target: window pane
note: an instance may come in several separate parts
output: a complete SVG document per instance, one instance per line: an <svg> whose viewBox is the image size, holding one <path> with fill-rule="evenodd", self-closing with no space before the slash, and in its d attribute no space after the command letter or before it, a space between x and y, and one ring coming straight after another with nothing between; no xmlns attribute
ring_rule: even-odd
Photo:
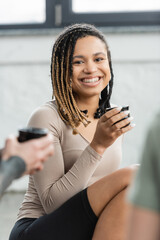
<svg viewBox="0 0 160 240"><path fill-rule="evenodd" d="M46 0L0 0L0 24L29 24L44 23L46 19Z"/></svg>
<svg viewBox="0 0 160 240"><path fill-rule="evenodd" d="M145 11L159 11L160 9L160 0L109 0L72 0L72 9L73 11L78 13L79 12L83 13L88 12L126 12Z"/></svg>

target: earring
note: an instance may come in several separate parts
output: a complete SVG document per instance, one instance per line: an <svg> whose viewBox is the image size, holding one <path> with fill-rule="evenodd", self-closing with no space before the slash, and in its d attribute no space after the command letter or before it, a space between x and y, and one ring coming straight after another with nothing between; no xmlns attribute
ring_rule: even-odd
<svg viewBox="0 0 160 240"><path fill-rule="evenodd" d="M109 95L109 89L110 91L109 83L107 86L107 91Z"/></svg>

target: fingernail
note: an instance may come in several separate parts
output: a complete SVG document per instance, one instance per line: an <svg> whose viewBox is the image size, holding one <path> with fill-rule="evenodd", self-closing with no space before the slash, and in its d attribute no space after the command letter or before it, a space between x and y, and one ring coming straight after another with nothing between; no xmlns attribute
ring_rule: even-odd
<svg viewBox="0 0 160 240"><path fill-rule="evenodd" d="M128 114L131 112L128 110L123 112L125 113L124 114L128 116Z"/></svg>
<svg viewBox="0 0 160 240"><path fill-rule="evenodd" d="M133 119L133 117L128 117L127 119L130 121L134 120Z"/></svg>
<svg viewBox="0 0 160 240"><path fill-rule="evenodd" d="M135 127L137 125L133 123L134 124L130 124L131 127Z"/></svg>
<svg viewBox="0 0 160 240"><path fill-rule="evenodd" d="M119 106L120 107L115 108L119 111L123 108Z"/></svg>

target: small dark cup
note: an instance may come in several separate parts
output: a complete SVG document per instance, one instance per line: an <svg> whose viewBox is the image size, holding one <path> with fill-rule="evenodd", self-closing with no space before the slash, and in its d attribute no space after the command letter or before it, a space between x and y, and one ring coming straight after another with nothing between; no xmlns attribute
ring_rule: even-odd
<svg viewBox="0 0 160 240"><path fill-rule="evenodd" d="M25 128L19 129L19 133L18 140L20 142L24 142L29 140L38 138L46 136L48 133L48 129L42 128L26 127Z"/></svg>
<svg viewBox="0 0 160 240"><path fill-rule="evenodd" d="M127 105L128 106L123 106L120 112L127 111L129 110L129 106ZM130 117L130 114L127 115L129 116L127 116L122 119L118 121L113 124L114 125L123 120L128 119L126 118ZM106 112L111 110L115 108L116 107L111 107L113 108L108 108L107 107ZM123 128L129 125L131 123L129 123L125 126L121 128Z"/></svg>
<svg viewBox="0 0 160 240"><path fill-rule="evenodd" d="M121 112L126 111L127 111L129 110L129 106L127 105L128 106L123 106L121 110ZM128 118L129 116L130 118L130 114L127 114L129 115L120 120L115 123L115 124L119 122ZM123 127L122 128L126 127L131 123L129 123Z"/></svg>
<svg viewBox="0 0 160 240"><path fill-rule="evenodd" d="M129 106L127 105L128 106L123 106L121 110L122 111L120 112L125 111L129 110ZM107 112L117 107L110 107L112 108L107 108L106 111Z"/></svg>
<svg viewBox="0 0 160 240"><path fill-rule="evenodd" d="M123 106L121 110L121 112L124 111L128 111L129 110L129 106L127 105L128 106Z"/></svg>

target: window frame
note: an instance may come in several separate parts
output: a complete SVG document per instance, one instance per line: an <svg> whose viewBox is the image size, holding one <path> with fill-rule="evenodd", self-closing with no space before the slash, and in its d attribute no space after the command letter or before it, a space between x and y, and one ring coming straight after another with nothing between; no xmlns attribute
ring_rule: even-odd
<svg viewBox="0 0 160 240"><path fill-rule="evenodd" d="M45 23L33 24L0 24L0 29L4 30L15 29L52 29L59 28L75 23L79 23L83 22L87 23L94 24L99 27L121 27L126 26L124 27L131 26L155 26L160 25L160 11L140 12L126 12L104 13L74 13L72 10L72 0L46 0L46 19Z"/></svg>
<svg viewBox="0 0 160 240"><path fill-rule="evenodd" d="M147 26L160 25L160 11L151 11L145 12L141 11L137 12L125 12L105 13L76 13L72 12L72 0L62 0L63 4L62 5L63 10L61 11L64 13L62 21L62 24L67 25L73 23L80 22L91 23L101 27L128 26Z"/></svg>

